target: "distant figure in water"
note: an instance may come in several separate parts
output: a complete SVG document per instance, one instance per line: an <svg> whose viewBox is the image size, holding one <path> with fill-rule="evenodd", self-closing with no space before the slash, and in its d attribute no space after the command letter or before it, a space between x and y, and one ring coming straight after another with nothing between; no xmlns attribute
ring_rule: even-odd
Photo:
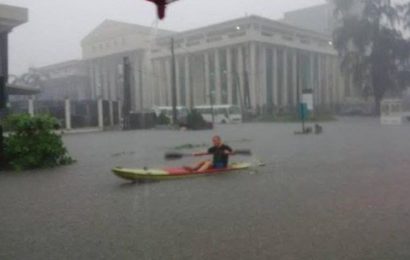
<svg viewBox="0 0 410 260"><path fill-rule="evenodd" d="M184 167L186 170L202 172L211 169L223 169L228 166L229 156L230 154L234 154L232 148L227 145L223 144L221 137L216 135L212 138L213 146L209 148L206 152L193 153L193 157L194 156L213 155L213 160L202 161L192 167Z"/></svg>
<svg viewBox="0 0 410 260"><path fill-rule="evenodd" d="M323 131L322 125L321 127L319 124L315 124L315 134L321 134Z"/></svg>

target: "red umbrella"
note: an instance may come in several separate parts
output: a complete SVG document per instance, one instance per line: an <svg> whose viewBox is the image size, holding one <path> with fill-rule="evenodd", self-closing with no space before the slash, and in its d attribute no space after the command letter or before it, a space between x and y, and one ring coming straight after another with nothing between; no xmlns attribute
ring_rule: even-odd
<svg viewBox="0 0 410 260"><path fill-rule="evenodd" d="M159 18L162 19L164 18L165 14L166 5L172 3L170 2L178 1L176 0L146 0L152 2L157 5L158 15Z"/></svg>

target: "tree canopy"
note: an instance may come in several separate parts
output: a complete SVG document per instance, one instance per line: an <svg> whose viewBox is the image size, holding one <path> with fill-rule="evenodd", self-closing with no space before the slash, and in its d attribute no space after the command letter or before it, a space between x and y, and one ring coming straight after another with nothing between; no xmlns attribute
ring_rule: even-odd
<svg viewBox="0 0 410 260"><path fill-rule="evenodd" d="M410 19L403 14L410 11L410 3L400 6L394 6L390 0L361 0L357 1L349 0L333 0L336 6L335 13L338 25L334 32L334 45L338 52L341 59L341 69L349 78L353 79L355 85L359 87L364 95L373 96L375 100L375 113L380 114L380 103L386 93L394 95L400 93L401 89L406 85L403 68L410 56L410 43L403 35L405 27L402 25L407 21L407 26L410 26Z"/></svg>

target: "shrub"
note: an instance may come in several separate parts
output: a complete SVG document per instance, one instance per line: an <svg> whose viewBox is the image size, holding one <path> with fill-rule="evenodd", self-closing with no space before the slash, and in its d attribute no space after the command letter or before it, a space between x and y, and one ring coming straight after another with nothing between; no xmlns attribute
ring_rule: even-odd
<svg viewBox="0 0 410 260"><path fill-rule="evenodd" d="M157 124L162 125L169 125L170 123L170 119L166 116L164 112L161 112L157 118Z"/></svg>
<svg viewBox="0 0 410 260"><path fill-rule="evenodd" d="M206 129L210 128L209 124L205 121L201 113L194 109L188 113L187 120L187 127L190 129L195 129L193 130L202 129Z"/></svg>
<svg viewBox="0 0 410 260"><path fill-rule="evenodd" d="M32 117L27 114L21 114L17 115L12 115L7 118L5 124L10 131L9 136L4 139L4 153L7 164L16 170L30 169L48 167L69 164L73 162L73 160L68 154L60 135L56 134L54 130L58 127L58 121L53 117L46 115L40 115Z"/></svg>

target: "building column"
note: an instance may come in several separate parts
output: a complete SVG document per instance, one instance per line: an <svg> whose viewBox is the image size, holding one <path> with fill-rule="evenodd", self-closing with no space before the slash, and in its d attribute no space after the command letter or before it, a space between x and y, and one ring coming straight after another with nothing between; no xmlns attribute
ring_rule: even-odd
<svg viewBox="0 0 410 260"><path fill-rule="evenodd" d="M260 76L259 85L260 88L259 93L259 105L261 106L265 106L266 108L267 103L267 99L266 97L267 93L266 89L267 85L267 49L265 45L261 45L260 47L259 58L260 64L259 69L260 67L260 73L259 78Z"/></svg>
<svg viewBox="0 0 410 260"><path fill-rule="evenodd" d="M288 60L287 58L288 54L288 50L286 49L284 49L283 54L283 75L282 94L282 106L286 107L286 106L290 105L288 103L288 81L287 76L288 70L287 72L288 64Z"/></svg>
<svg viewBox="0 0 410 260"><path fill-rule="evenodd" d="M103 100L104 99L100 98L98 100L98 126L101 130L102 129L104 128L103 113Z"/></svg>
<svg viewBox="0 0 410 260"><path fill-rule="evenodd" d="M221 83L221 71L220 60L219 49L216 49L214 53L215 57L214 59L215 67L214 65L215 73L214 72L215 91L214 96L215 104L221 104L221 90L222 92Z"/></svg>
<svg viewBox="0 0 410 260"><path fill-rule="evenodd" d="M144 80L143 71L144 69L142 59L144 58L140 56L135 58L135 69L134 71L136 76L135 77L135 88L136 96L135 94L136 99L134 103L135 103L135 110L138 111L143 112L144 108L144 97L145 93L144 88Z"/></svg>
<svg viewBox="0 0 410 260"><path fill-rule="evenodd" d="M192 94L192 88L190 80L190 71L191 73L190 65L189 56L185 56L184 60L185 68L185 83L186 105L188 108L192 108L194 103L192 99L193 95Z"/></svg>
<svg viewBox="0 0 410 260"><path fill-rule="evenodd" d="M88 61L87 63L86 61L87 71L87 72L89 76L89 84L91 99L95 99L96 95L95 92L95 76L93 68L93 63L92 61Z"/></svg>
<svg viewBox="0 0 410 260"><path fill-rule="evenodd" d="M338 83L340 96L339 103L341 104L343 103L346 97L346 87L344 78L340 69L339 59L338 61L337 59L337 69L338 77L339 85Z"/></svg>
<svg viewBox="0 0 410 260"><path fill-rule="evenodd" d="M315 102L315 106L320 106L322 102L321 98L322 84L323 86L322 77L322 61L321 63L322 58L321 55L323 54L317 54L318 76L317 74L318 80L318 84L316 89L314 92Z"/></svg>
<svg viewBox="0 0 410 260"><path fill-rule="evenodd" d="M279 104L279 100L278 81L278 50L275 46L272 51L273 51L273 57L272 67L273 71L269 73L273 73L273 92L272 90L273 97L272 99L275 106L278 106Z"/></svg>
<svg viewBox="0 0 410 260"><path fill-rule="evenodd" d="M210 89L210 76L209 59L209 53L205 53L204 55L205 71L205 86L206 92L205 90L206 95L205 100L209 100L206 103L210 104L211 101L209 99L211 90Z"/></svg>
<svg viewBox="0 0 410 260"><path fill-rule="evenodd" d="M35 116L34 115L34 97L32 96L31 95L28 101L28 112L31 117Z"/></svg>
<svg viewBox="0 0 410 260"><path fill-rule="evenodd" d="M171 68L171 58L167 58L165 62L166 77L165 81L166 80L165 84L166 88L166 96L167 104L168 106L172 105L172 95L171 78L171 73L172 75Z"/></svg>
<svg viewBox="0 0 410 260"><path fill-rule="evenodd" d="M256 53L256 44L254 43L250 43L250 50L249 71L248 76L249 74L249 84L250 100L251 104L250 105L251 107L255 112L256 108L256 97L257 93L256 80Z"/></svg>
<svg viewBox="0 0 410 260"><path fill-rule="evenodd" d="M166 106L167 104L167 99L166 90L167 86L166 82L167 78L166 71L166 64L164 60L165 59L162 59L158 60L158 72L159 70L158 79L158 85L160 93L160 103L157 105Z"/></svg>
<svg viewBox="0 0 410 260"><path fill-rule="evenodd" d="M333 63L333 67L334 91L334 101L335 105L338 105L340 102L340 96L339 79L337 67L337 61L336 57L332 57Z"/></svg>
<svg viewBox="0 0 410 260"><path fill-rule="evenodd" d="M311 86L309 86L313 91L314 87L314 58L313 53L309 53L309 74L310 80L309 85Z"/></svg>
<svg viewBox="0 0 410 260"><path fill-rule="evenodd" d="M238 63L238 73L239 83L237 87L238 102L242 108L243 104L244 106L244 73L245 67L244 63L242 47L240 46L238 49Z"/></svg>
<svg viewBox="0 0 410 260"><path fill-rule="evenodd" d="M122 119L122 103L120 99L119 98L117 102L118 110L118 124L121 125Z"/></svg>
<svg viewBox="0 0 410 260"><path fill-rule="evenodd" d="M71 106L70 101L67 97L65 100L65 123L66 127L65 128L69 130L71 129Z"/></svg>
<svg viewBox="0 0 410 260"><path fill-rule="evenodd" d="M149 66L151 70L150 72L151 74L151 92L152 106L158 105L159 104L159 100L160 94L159 96L158 82L157 75L158 75L156 67L155 60L151 60L150 62L149 60Z"/></svg>
<svg viewBox="0 0 410 260"><path fill-rule="evenodd" d="M226 50L227 69L226 75L227 81L227 93L228 103L231 104L232 104L233 100L232 95L233 74L232 69L232 55L231 50L232 49L228 48Z"/></svg>
<svg viewBox="0 0 410 260"><path fill-rule="evenodd" d="M111 100L109 100L109 118L110 126L114 126L114 116L113 101Z"/></svg>
<svg viewBox="0 0 410 260"><path fill-rule="evenodd" d="M293 52L292 59L292 82L292 86L293 92L292 90L293 98L292 96L293 105L297 107L299 102L298 97L300 97L300 93L298 93L298 54L298 50L296 50Z"/></svg>
<svg viewBox="0 0 410 260"><path fill-rule="evenodd" d="M325 55L324 58L324 66L325 80L324 97L324 102L327 106L328 108L331 102L330 91L330 78L329 67L330 65L328 55Z"/></svg>
<svg viewBox="0 0 410 260"><path fill-rule="evenodd" d="M182 101L181 96L182 90L181 86L180 73L181 69L180 67L180 63L178 57L176 57L175 60L175 72L176 82L177 102L177 106L182 106Z"/></svg>

